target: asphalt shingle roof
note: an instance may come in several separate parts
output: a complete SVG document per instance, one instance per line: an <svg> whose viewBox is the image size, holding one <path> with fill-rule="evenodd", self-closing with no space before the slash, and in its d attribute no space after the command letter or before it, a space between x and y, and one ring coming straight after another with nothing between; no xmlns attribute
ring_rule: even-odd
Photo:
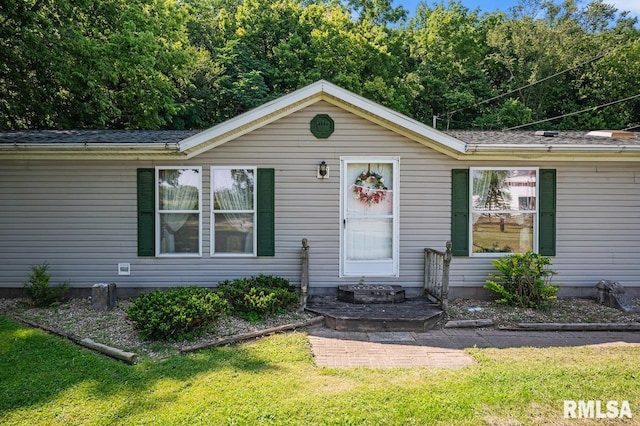
<svg viewBox="0 0 640 426"><path fill-rule="evenodd" d="M199 130L21 130L17 131L0 131L0 144L37 144L41 143L62 144L81 144L104 143L134 144L155 143L177 143L202 131ZM491 144L500 145L510 144L523 145L622 145L640 145L640 138L632 139L611 138L594 136L587 136L586 132L571 131L557 132L556 136L541 136L532 131L485 131L451 130L445 133L468 144L487 145Z"/></svg>
<svg viewBox="0 0 640 426"><path fill-rule="evenodd" d="M482 131L452 130L445 133L468 144L484 145L488 144L503 145L507 144L524 145L539 145L543 146L554 145L609 145L613 146L620 145L640 145L640 139L613 138L594 136L588 136L586 131L561 131L557 132L557 136L546 136L536 135L536 131Z"/></svg>
<svg viewBox="0 0 640 426"><path fill-rule="evenodd" d="M117 143L121 144L156 143L177 143L191 136L200 132L200 130L22 130L18 131L0 131L0 143L5 144L35 144L44 143L67 144Z"/></svg>

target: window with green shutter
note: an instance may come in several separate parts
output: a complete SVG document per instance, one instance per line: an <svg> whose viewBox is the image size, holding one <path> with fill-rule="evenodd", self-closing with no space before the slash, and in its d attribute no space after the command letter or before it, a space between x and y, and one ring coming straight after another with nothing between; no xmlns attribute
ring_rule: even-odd
<svg viewBox="0 0 640 426"><path fill-rule="evenodd" d="M275 170L272 168L258 168L257 197L257 223L258 227L257 234L257 256L275 256Z"/></svg>
<svg viewBox="0 0 640 426"><path fill-rule="evenodd" d="M540 169L539 207L539 253L546 256L556 256L556 169Z"/></svg>
<svg viewBox="0 0 640 426"><path fill-rule="evenodd" d="M275 171L271 168L248 168L212 167L211 254L275 256ZM156 168L139 168L137 174L138 256L156 256L157 252L156 241L161 241L160 255L199 255L200 246L200 183L193 185L180 184L180 172L190 172L200 175L201 168L179 168L163 167L158 170L160 178L164 177L163 173L174 171L178 174L176 179L167 179L167 188L156 188ZM156 196L159 192L161 196L160 210L156 212ZM197 188L197 197L191 196L185 189ZM155 225L158 214L162 219L160 228ZM170 233L173 241L168 241L166 233ZM160 229L170 225L172 229Z"/></svg>
<svg viewBox="0 0 640 426"><path fill-rule="evenodd" d="M138 237L138 256L155 256L155 168L141 168L137 170L137 211L138 229L137 233Z"/></svg>
<svg viewBox="0 0 640 426"><path fill-rule="evenodd" d="M452 243L452 254L458 256L493 256L497 254L518 253L536 249L535 244L537 238L539 253L545 255L555 255L555 205L556 195L555 170L522 167L510 168L475 167L468 169L452 169L452 215L451 219Z"/></svg>
<svg viewBox="0 0 640 426"><path fill-rule="evenodd" d="M469 256L469 169L452 169L452 200L451 227L452 255L457 256Z"/></svg>
<svg viewBox="0 0 640 426"><path fill-rule="evenodd" d="M275 256L274 234L274 169L252 168L238 168L219 166L213 166L211 170L212 203L211 222L211 256Z"/></svg>

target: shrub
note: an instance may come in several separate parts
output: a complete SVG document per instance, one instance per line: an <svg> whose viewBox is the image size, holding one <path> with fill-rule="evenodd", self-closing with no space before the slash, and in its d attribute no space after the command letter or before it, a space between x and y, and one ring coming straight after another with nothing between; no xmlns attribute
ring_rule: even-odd
<svg viewBox="0 0 640 426"><path fill-rule="evenodd" d="M529 251L523 254L513 254L497 259L492 260L492 264L498 269L499 273L488 274L494 279L488 279L483 287L497 293L500 297L496 302L515 306L533 308L543 308L552 300L556 298L559 286L550 284L552 276L557 273L550 269L551 262L550 258Z"/></svg>
<svg viewBox="0 0 640 426"><path fill-rule="evenodd" d="M256 321L284 311L289 306L299 300L299 298L294 287L290 286L289 281L283 278L272 276L260 275L256 277L252 277L230 281L226 280L218 284L218 292L229 304L233 314L250 321Z"/></svg>
<svg viewBox="0 0 640 426"><path fill-rule="evenodd" d="M211 289L196 287L178 287L164 291L158 290L138 296L127 310L128 317L135 322L142 338L148 340L171 340L175 341L193 338L212 326L219 317L226 313L229 305Z"/></svg>
<svg viewBox="0 0 640 426"><path fill-rule="evenodd" d="M41 265L31 265L31 274L28 274L28 282L23 283L25 294L31 301L34 306L48 306L55 302L60 300L65 296L69 289L69 281L65 281L61 283L56 287L51 287L50 284L51 275L48 271L49 265L46 261Z"/></svg>

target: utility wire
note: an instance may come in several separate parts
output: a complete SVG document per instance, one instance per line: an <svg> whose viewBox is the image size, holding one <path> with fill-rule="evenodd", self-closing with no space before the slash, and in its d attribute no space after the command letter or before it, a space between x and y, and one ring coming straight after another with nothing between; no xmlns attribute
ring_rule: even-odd
<svg viewBox="0 0 640 426"><path fill-rule="evenodd" d="M512 130L533 125L561 118L563 118L575 115L589 111L593 111L597 109L623 102L636 98L640 97L640 93L620 100L614 101L604 104L593 107L587 108L576 112L570 113L565 114L550 118L541 120L534 122L522 125L511 127L503 130Z"/></svg>
<svg viewBox="0 0 640 426"><path fill-rule="evenodd" d="M475 103L475 104L436 116L436 118L440 118L451 115L457 112L463 111L463 110L481 105L503 97L526 88L530 87L563 74L576 69L587 64L598 60L611 53L608 51L577 65L573 67L556 73L552 75L539 80L537 80L524 86L514 89L502 94L498 95L486 100Z"/></svg>

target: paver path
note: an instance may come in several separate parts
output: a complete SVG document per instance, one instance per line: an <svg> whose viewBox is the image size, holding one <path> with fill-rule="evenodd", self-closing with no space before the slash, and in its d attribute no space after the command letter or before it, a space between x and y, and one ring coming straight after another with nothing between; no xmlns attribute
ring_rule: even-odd
<svg viewBox="0 0 640 426"><path fill-rule="evenodd" d="M512 347L551 347L597 345L628 345L640 347L640 332L571 332L507 331L492 329L440 329L422 333L404 332L382 332L376 333L354 332L341 332L322 327L309 328L308 334L317 366L336 368L368 367L373 368L413 367L456 368L472 365L475 361L463 349L474 347L484 348L489 347L503 348Z"/></svg>

